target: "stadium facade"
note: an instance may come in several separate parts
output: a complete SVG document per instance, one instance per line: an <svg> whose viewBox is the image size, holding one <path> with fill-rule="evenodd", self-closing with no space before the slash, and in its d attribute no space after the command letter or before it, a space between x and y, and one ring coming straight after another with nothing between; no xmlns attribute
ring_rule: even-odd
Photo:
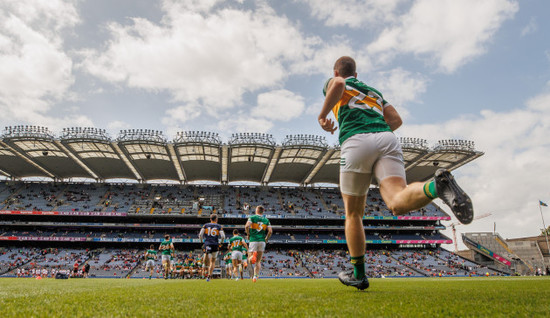
<svg viewBox="0 0 550 318"><path fill-rule="evenodd" d="M272 271L266 276L293 275L312 277L332 276L346 266L343 205L337 188L338 176L340 153L338 146L329 146L323 137L307 135L289 135L278 145L271 135L250 133L234 134L225 144L215 132L179 132L171 142L159 131L136 129L122 130L116 139L111 139L104 130L93 128L67 128L57 137L48 128L31 126L6 127L0 142L0 172L7 180L0 188L0 243L3 249L0 272L9 275L22 268L50 264L48 260L59 258L59 249L70 251L81 261L88 259L96 261L99 277L108 268L119 268L115 276L132 276L139 272L141 260L122 251L131 250L138 254L150 245L158 243L165 233L171 234L178 250L195 253L201 249L197 234L201 225L206 222L210 213L217 213L226 229L243 229L249 213L259 204L264 205L275 232L270 242ZM441 249L439 245L453 242L439 232L445 228L440 222L451 218L434 204L404 216L396 217L389 212L375 187L369 193L364 223L371 260L370 275L417 276L499 274L500 272L459 258ZM430 179L437 168L455 169L483 155L470 141L442 140L430 149L425 139L401 138L408 181L425 181ZM52 181L34 182L24 180L30 177L48 178ZM20 253L32 256L17 257L16 248L29 249ZM172 180L171 184L154 183L155 180ZM90 182L70 182L75 178L83 178ZM246 181L257 185L234 185ZM135 181L123 184L122 179ZM39 252L30 248L48 249ZM51 254L54 247L58 253Z"/></svg>

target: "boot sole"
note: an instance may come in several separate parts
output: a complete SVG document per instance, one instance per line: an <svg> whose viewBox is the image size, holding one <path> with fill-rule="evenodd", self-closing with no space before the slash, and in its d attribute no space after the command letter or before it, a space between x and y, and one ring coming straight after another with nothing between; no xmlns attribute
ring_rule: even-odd
<svg viewBox="0 0 550 318"><path fill-rule="evenodd" d="M438 169L435 174L436 183L447 184L447 188L454 193L455 197L453 202L448 202L441 197L444 202L449 206L459 221L463 224L469 224L472 222L474 214L473 207L471 200L468 195L464 192L456 182L454 178L450 172L443 169Z"/></svg>

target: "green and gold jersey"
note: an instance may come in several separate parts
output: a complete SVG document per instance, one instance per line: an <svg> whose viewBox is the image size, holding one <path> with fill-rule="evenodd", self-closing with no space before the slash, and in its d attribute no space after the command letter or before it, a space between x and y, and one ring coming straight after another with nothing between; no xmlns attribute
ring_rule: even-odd
<svg viewBox="0 0 550 318"><path fill-rule="evenodd" d="M181 270L183 267L183 263L181 262L176 262L175 265L175 269L177 270Z"/></svg>
<svg viewBox="0 0 550 318"><path fill-rule="evenodd" d="M374 88L368 86L354 77L345 78L346 86L342 97L332 110L338 122L339 130L339 142L341 144L350 137L356 134L392 131L386 122L383 115L383 108L391 104L384 100L382 94ZM327 88L331 78L324 84L323 93L326 97Z"/></svg>
<svg viewBox="0 0 550 318"><path fill-rule="evenodd" d="M225 263L228 264L232 263L231 256L231 252L229 252L224 255Z"/></svg>
<svg viewBox="0 0 550 318"><path fill-rule="evenodd" d="M252 223L249 231L250 237L250 242L264 242L267 234L267 229L270 224L269 220L265 217L261 215L252 215L247 219Z"/></svg>
<svg viewBox="0 0 550 318"><path fill-rule="evenodd" d="M171 247L172 241L173 240L163 240L161 243L160 248L162 256L163 255L170 255L172 251Z"/></svg>
<svg viewBox="0 0 550 318"><path fill-rule="evenodd" d="M231 251L241 251L244 247L243 243L244 241L243 237L239 236L233 236L233 237L229 239L229 247Z"/></svg>
<svg viewBox="0 0 550 318"><path fill-rule="evenodd" d="M155 250L147 250L146 255L146 259L149 260L155 260L157 255L157 251Z"/></svg>

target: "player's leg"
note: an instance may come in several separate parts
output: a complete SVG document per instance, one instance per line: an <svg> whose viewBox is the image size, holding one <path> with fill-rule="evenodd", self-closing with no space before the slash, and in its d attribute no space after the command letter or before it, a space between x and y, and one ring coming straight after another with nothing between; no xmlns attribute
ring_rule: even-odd
<svg viewBox="0 0 550 318"><path fill-rule="evenodd" d="M368 280L365 274L365 253L366 249L364 225L363 224L363 217L365 208L367 192L371 182L372 173L362 173L350 171L340 171L340 185L345 211L345 234L352 265L354 269L352 273L343 272L339 273L339 278L342 283L349 286L353 286L359 289L366 289L369 285Z"/></svg>
<svg viewBox="0 0 550 318"><path fill-rule="evenodd" d="M260 250L257 251L257 256L256 263L254 267L254 281L258 279L260 275L261 269L261 261L263 257L264 252L263 248L260 252Z"/></svg>
<svg viewBox="0 0 550 318"><path fill-rule="evenodd" d="M438 169L435 174L433 181L429 181L425 183L412 183L407 187L401 146L393 133L381 133L379 134L373 134L373 138L384 147L379 149L380 153L378 160L374 164L374 172L379 181L382 196L387 205L395 215L401 215L425 206L432 200L439 197L449 206L460 222L467 224L473 220L473 207L470 199L466 193L460 188L449 171L442 169Z"/></svg>
<svg viewBox="0 0 550 318"><path fill-rule="evenodd" d="M209 263L209 255L206 251L203 256L202 264L201 273L201 277L203 278L207 278L207 270Z"/></svg>
<svg viewBox="0 0 550 318"><path fill-rule="evenodd" d="M258 242L258 247L256 251L257 252L256 257L256 263L254 266L254 276L253 281L256 281L260 276L260 272L262 268L262 259L264 255L265 247L265 242Z"/></svg>
<svg viewBox="0 0 550 318"><path fill-rule="evenodd" d="M214 252L211 257L209 269L209 275L211 278L215 267L215 264L217 256L216 253L218 252Z"/></svg>
<svg viewBox="0 0 550 318"><path fill-rule="evenodd" d="M440 197L451 209L460 222L467 224L473 220L473 206L469 197L458 185L449 171L442 169L437 170L435 174L434 180L423 183L417 182L406 185L404 168L401 163L391 157L385 158L380 159L375 165L375 173L379 179L380 189L381 195L389 209L396 215L402 215L411 211L419 209L427 205L435 198Z"/></svg>
<svg viewBox="0 0 550 318"><path fill-rule="evenodd" d="M393 177L388 177L380 181L380 193L386 204L390 210L395 215L402 215L414 210L419 209L429 204L432 200L424 194L423 188L423 184L418 182L412 183L407 186L405 179L397 176L391 176Z"/></svg>
<svg viewBox="0 0 550 318"><path fill-rule="evenodd" d="M239 264L237 259L232 258L231 263L232 261L232 276L233 276L238 279L238 270Z"/></svg>

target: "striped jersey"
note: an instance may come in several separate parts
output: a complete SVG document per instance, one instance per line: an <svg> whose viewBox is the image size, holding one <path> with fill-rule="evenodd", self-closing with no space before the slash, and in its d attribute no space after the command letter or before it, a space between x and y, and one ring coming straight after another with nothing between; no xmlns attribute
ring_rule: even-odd
<svg viewBox="0 0 550 318"><path fill-rule="evenodd" d="M343 95L336 105L333 107L332 111L338 122L339 128L339 142L341 144L350 137L356 134L388 131L392 131L386 122L383 115L383 108L391 104L384 100L382 94L377 90L367 85L353 77L349 77L345 79L346 86ZM326 81L323 89L323 93L326 97L326 92L331 79Z"/></svg>
<svg viewBox="0 0 550 318"><path fill-rule="evenodd" d="M241 236L233 236L233 237L229 239L230 249L232 251L242 251L243 247L244 248L243 244L244 240Z"/></svg>
<svg viewBox="0 0 550 318"><path fill-rule="evenodd" d="M265 217L261 215L253 215L248 218L251 223L250 232L249 230L250 238L250 242L264 242L267 235L267 229L270 224L269 220Z"/></svg>

